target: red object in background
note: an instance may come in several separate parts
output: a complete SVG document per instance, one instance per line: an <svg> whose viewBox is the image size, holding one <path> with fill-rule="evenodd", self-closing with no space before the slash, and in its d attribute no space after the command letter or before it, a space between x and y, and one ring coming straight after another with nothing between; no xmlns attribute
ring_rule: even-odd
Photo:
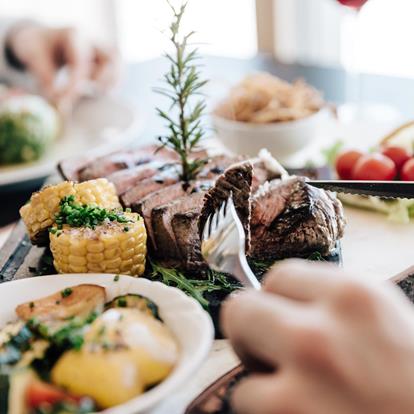
<svg viewBox="0 0 414 414"><path fill-rule="evenodd" d="M357 9L359 9L364 6L364 4L369 0L338 0L338 2L345 6Z"/></svg>
<svg viewBox="0 0 414 414"><path fill-rule="evenodd" d="M368 180L389 181L394 179L397 174L397 170L394 162L389 158L382 154L378 153L374 154L365 155L358 160L353 169L352 175L354 180Z"/></svg>
<svg viewBox="0 0 414 414"><path fill-rule="evenodd" d="M403 167L401 171L401 179L404 181L414 181L414 158L412 158L406 162Z"/></svg>
<svg viewBox="0 0 414 414"><path fill-rule="evenodd" d="M352 171L357 161L364 155L361 151L355 150L347 150L338 155L335 164L336 170L339 177L344 180L348 180L352 179Z"/></svg>
<svg viewBox="0 0 414 414"><path fill-rule="evenodd" d="M74 397L69 395L60 389L52 385L39 380L33 380L28 386L26 392L26 403L29 408L38 408L44 404L48 404L52 405L59 402L68 401L76 403L78 399Z"/></svg>
<svg viewBox="0 0 414 414"><path fill-rule="evenodd" d="M387 156L388 157L392 160L393 160L395 164L398 171L399 172L400 172L405 163L411 158L412 154L411 154L405 149L401 147L395 147L389 146L391 147L386 147L381 151L383 155Z"/></svg>

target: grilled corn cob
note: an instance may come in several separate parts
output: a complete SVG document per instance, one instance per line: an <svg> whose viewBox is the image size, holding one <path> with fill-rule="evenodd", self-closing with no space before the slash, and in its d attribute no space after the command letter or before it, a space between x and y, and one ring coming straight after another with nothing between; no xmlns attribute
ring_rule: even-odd
<svg viewBox="0 0 414 414"><path fill-rule="evenodd" d="M135 276L139 276L145 271L146 243L146 232L143 220L138 214L126 212L122 214L129 222L122 222L106 220L95 228L83 227L74 227L64 224L61 229L54 227L50 234L50 245L54 260L54 266L59 273L121 273Z"/></svg>
<svg viewBox="0 0 414 414"><path fill-rule="evenodd" d="M78 203L94 205L110 209L121 207L117 196L114 185L107 180L103 178L101 179L87 181L78 184L66 181L52 186L48 186L33 194L29 203L23 206L20 210L20 214L27 228L31 240L33 244L41 246L48 244L48 238L47 231L54 223L56 213L58 212L61 199L67 196L73 195Z"/></svg>

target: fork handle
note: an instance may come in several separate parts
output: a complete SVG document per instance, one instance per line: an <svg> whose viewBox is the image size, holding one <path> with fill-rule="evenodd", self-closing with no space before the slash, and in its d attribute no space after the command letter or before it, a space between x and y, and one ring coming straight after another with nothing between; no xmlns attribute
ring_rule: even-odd
<svg viewBox="0 0 414 414"><path fill-rule="evenodd" d="M235 260L235 264L233 272L234 276L241 282L243 286L250 288L256 289L257 290L261 290L261 285L257 278L252 271L250 267L244 254L240 254L237 256L237 260Z"/></svg>

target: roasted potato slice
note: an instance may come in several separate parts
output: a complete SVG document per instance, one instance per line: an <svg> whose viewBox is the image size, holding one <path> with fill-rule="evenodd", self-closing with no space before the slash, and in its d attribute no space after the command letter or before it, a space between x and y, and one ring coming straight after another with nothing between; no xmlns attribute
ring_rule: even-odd
<svg viewBox="0 0 414 414"><path fill-rule="evenodd" d="M71 287L55 293L49 296L17 306L16 311L17 316L25 321L35 318L40 322L51 321L62 321L67 320L73 317L78 317L80 318L89 316L93 311L102 312L106 301L106 295L105 288L101 286L89 284L82 284L77 286Z"/></svg>
<svg viewBox="0 0 414 414"><path fill-rule="evenodd" d="M51 376L53 383L76 395L88 395L104 409L127 401L131 398L143 393L145 389L160 382L169 375L178 358L178 346L173 336L167 327L160 321L144 312L131 308L114 308L106 311L93 322L85 335L85 342L79 351L72 350L65 352L52 369Z"/></svg>
<svg viewBox="0 0 414 414"><path fill-rule="evenodd" d="M105 309L118 308L132 308L137 309L157 319L161 320L159 316L158 307L155 303L146 297L138 294L127 294L115 298L110 302L105 305Z"/></svg>

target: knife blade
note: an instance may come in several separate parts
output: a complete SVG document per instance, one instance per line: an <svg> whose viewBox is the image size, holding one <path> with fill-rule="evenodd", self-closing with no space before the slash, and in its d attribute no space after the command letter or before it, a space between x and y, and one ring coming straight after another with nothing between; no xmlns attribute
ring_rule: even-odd
<svg viewBox="0 0 414 414"><path fill-rule="evenodd" d="M414 182L394 181L365 181L343 180L307 180L308 184L318 188L335 192L367 196L374 196L384 198L389 198L393 199L397 198L414 199Z"/></svg>

